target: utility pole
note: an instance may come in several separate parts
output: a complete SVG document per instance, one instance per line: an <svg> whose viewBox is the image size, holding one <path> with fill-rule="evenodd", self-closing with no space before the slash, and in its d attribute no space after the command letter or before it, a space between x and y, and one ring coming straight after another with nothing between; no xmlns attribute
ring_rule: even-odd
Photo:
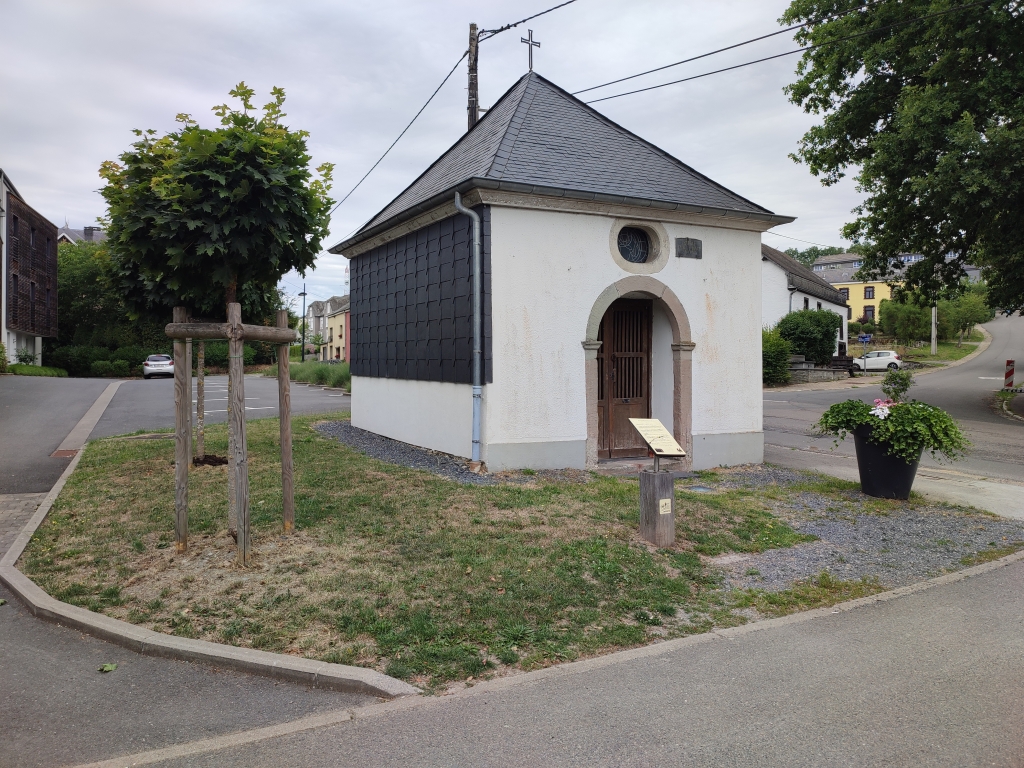
<svg viewBox="0 0 1024 768"><path fill-rule="evenodd" d="M934 356L937 354L937 305L933 305L931 312L931 355Z"/></svg>
<svg viewBox="0 0 1024 768"><path fill-rule="evenodd" d="M306 336L306 295L307 297L305 282L303 285L303 290L299 295L303 298L302 321L302 331L301 350L300 354L301 360L304 363Z"/></svg>
<svg viewBox="0 0 1024 768"><path fill-rule="evenodd" d="M479 118L478 71L478 56L479 32L477 24L471 22L469 30L468 67L468 129L472 129Z"/></svg>

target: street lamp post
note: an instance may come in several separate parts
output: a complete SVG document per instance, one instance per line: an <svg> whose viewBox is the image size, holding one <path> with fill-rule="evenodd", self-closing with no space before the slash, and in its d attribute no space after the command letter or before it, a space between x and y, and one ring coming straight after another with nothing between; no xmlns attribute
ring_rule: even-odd
<svg viewBox="0 0 1024 768"><path fill-rule="evenodd" d="M302 321L302 331L301 350L300 354L301 362L304 362L306 335L306 306L305 297L307 296L305 282L303 285L303 290L299 295L303 298Z"/></svg>

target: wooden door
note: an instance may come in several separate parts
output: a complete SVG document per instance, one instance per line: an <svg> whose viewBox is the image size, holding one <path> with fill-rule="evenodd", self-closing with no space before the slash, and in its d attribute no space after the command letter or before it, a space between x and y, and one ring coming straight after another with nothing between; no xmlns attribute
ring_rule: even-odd
<svg viewBox="0 0 1024 768"><path fill-rule="evenodd" d="M647 457L647 448L639 435L629 422L629 418L650 418L652 301L621 299L614 302L603 317L598 338L603 343L598 353L598 458Z"/></svg>

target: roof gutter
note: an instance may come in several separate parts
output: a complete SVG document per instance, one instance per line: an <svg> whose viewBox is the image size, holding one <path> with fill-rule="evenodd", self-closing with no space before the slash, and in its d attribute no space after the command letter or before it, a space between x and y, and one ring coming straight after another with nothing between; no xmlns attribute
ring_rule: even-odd
<svg viewBox="0 0 1024 768"><path fill-rule="evenodd" d="M779 215L768 212L751 212L651 199L591 192L474 177L425 200L376 225L363 230L352 237L328 249L330 253L341 254L346 250L395 226L446 203L450 202L455 191L463 195L473 189L483 189L579 200L600 202L649 208L653 210L674 211L710 215L740 220L750 220L778 224L792 223L796 217Z"/></svg>

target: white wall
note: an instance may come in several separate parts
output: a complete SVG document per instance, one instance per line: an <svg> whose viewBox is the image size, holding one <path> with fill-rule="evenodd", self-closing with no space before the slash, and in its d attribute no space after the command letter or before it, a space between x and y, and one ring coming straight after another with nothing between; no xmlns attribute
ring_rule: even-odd
<svg viewBox="0 0 1024 768"><path fill-rule="evenodd" d="M660 420L671 433L674 428L673 408L674 398L674 376L671 345L673 341L672 332L668 317L660 307L655 304L653 314L652 343L652 378L651 409L652 417Z"/></svg>
<svg viewBox="0 0 1024 768"><path fill-rule="evenodd" d="M847 308L841 305L834 304L798 290L793 292L791 298L786 273L780 266L767 259L761 261L762 275L762 327L773 327L780 319L791 311L799 311L804 309L804 300L807 299L809 309L817 309L820 302L822 309L828 310L840 315L843 321L837 336L837 350L839 341L847 341L846 336Z"/></svg>
<svg viewBox="0 0 1024 768"><path fill-rule="evenodd" d="M485 387L484 443L575 442L586 440L586 407L583 339L592 307L606 287L631 274L615 263L609 248L614 220L608 216L544 211L493 206L491 222L492 313L494 382ZM693 353L693 434L760 434L762 413L760 348L761 310L760 233L714 227L665 223L672 255L663 269L650 276L672 288L688 315L696 348ZM676 236L703 240L703 260L683 259L673 256ZM657 412L664 414L660 393L655 393ZM748 449L745 460L755 460Z"/></svg>
<svg viewBox="0 0 1024 768"><path fill-rule="evenodd" d="M440 382L352 376L351 418L353 426L387 436L400 441L467 458L471 457L472 441L472 388L468 385Z"/></svg>

